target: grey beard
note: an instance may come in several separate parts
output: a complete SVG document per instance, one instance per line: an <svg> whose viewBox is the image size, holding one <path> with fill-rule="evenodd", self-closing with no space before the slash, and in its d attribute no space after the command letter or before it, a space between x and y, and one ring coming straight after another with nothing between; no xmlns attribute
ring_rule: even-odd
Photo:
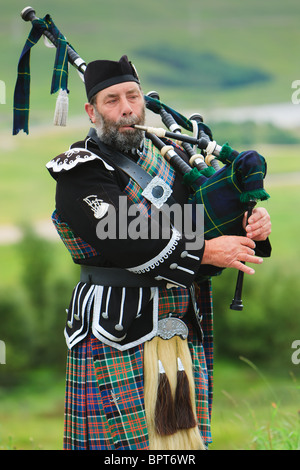
<svg viewBox="0 0 300 470"><path fill-rule="evenodd" d="M119 133L119 128L125 125L129 125L130 126L135 124L144 125L145 119L145 108L143 111L141 118L139 118L135 115L129 118L122 118L116 123L105 118L95 109L96 120L95 125L97 135L102 142L115 148L120 151L126 152L132 149L140 147L144 137L144 132L138 129L133 131Z"/></svg>

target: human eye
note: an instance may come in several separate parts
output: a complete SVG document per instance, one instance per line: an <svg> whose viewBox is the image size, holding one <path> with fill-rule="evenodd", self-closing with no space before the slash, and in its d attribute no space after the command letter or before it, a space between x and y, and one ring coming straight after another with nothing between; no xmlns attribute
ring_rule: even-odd
<svg viewBox="0 0 300 470"><path fill-rule="evenodd" d="M106 100L106 104L109 105L113 105L117 103L118 99L116 96L111 96L113 97L108 97Z"/></svg>
<svg viewBox="0 0 300 470"><path fill-rule="evenodd" d="M129 100L134 101L135 101L139 98L139 94L138 93L134 93L130 95L129 96Z"/></svg>

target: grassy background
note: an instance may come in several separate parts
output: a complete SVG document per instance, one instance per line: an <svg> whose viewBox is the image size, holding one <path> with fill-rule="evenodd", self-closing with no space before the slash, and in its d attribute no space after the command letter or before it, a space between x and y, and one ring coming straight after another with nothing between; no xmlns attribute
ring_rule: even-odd
<svg viewBox="0 0 300 470"><path fill-rule="evenodd" d="M298 416L299 400L299 380L292 374L282 374L266 373L263 368L257 370L241 360L233 362L218 360L215 366L215 390L212 420L213 434L213 443L210 450L299 450L300 438L300 425ZM64 396L64 378L48 369L35 371L27 375L23 385L8 393L0 389L0 450L18 449L35 450L58 450L62 449Z"/></svg>
<svg viewBox="0 0 300 470"><path fill-rule="evenodd" d="M146 92L157 87L162 99L175 106L194 107L197 112L212 107L283 102L291 102L291 83L299 77L299 65L295 55L300 34L298 24L300 6L296 0L288 0L283 3L278 0L269 0L262 2L255 0L247 4L234 0L224 2L220 0L202 1L154 0L149 4L135 0L102 2L88 0L83 4L77 1L69 2L65 0L39 0L34 7L38 16L42 17L49 12L57 25L84 60L89 61L99 58L117 59L126 52L137 68ZM3 1L0 30L2 63L0 80L5 81L7 90L7 107L1 106L1 123L5 126L10 113L18 59L31 25L20 19L19 13L26 5L21 0ZM31 123L51 122L54 102L49 95L54 57L54 51L46 49L41 41L32 49L32 66ZM74 115L81 113L84 97L84 88L75 71L70 72L70 112Z"/></svg>
<svg viewBox="0 0 300 470"><path fill-rule="evenodd" d="M33 6L41 17L49 12L58 26L86 62L100 57L118 59L124 52L134 61L146 91L156 89L165 102L184 113L187 109L205 114L213 108L291 102L291 83L300 77L300 67L297 50L300 39L299 20L300 6L298 0L288 0L283 3L278 0L242 2L235 0L186 1L172 0L146 2L113 0L109 2L79 1L38 0ZM19 13L26 5L20 0L5 1L1 11L0 45L1 65L0 79L6 84L6 103L0 105L0 227L6 224L30 225L49 218L54 206L54 183L45 169L46 162L67 148L71 142L84 135L89 126L82 112L85 99L84 88L75 70L70 70L70 91L69 124L67 128L55 128L51 125L56 98L49 93L55 51L46 49L41 41L32 51L31 63L32 71L30 133L12 137L12 102L18 59L31 25L20 20ZM284 439L277 441L276 429L290 434L289 443L293 440L292 430L299 435L297 416L299 405L299 366L292 366L289 353L290 345L300 334L290 328L281 368L261 364L258 371L237 356L228 361L217 355L215 369L215 394L213 418L214 449L252 448L263 442L263 448L280 448ZM271 272L279 283L284 272L292 272L296 280L300 278L299 265L300 252L299 189L300 158L299 129L284 130L248 123L241 125L206 123L212 127L216 139L222 143L226 140L238 148L254 147L268 159L266 186L272 197L266 204L273 221L273 255L247 283L257 286L258 291L263 292L265 277ZM0 448L61 449L63 412L64 377L51 369L35 370L25 374L19 387L9 391L1 385L1 368L9 367L9 363L0 367ZM20 281L22 273L18 245L0 245L0 287L10 293ZM73 276L74 268L62 244L52 242L51 255L58 271L63 276ZM215 323L222 315L229 316L227 310L217 307ZM270 358L282 356L283 350L270 351ZM283 294L288 298L297 296L296 289ZM222 278L214 280L217 291ZM273 291L265 291L264 296L273 296ZM293 442L294 449L300 444Z"/></svg>

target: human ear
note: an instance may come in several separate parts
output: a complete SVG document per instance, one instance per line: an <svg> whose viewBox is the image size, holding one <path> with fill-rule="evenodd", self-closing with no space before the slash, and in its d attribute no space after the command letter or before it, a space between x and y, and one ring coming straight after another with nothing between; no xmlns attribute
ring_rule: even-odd
<svg viewBox="0 0 300 470"><path fill-rule="evenodd" d="M92 123L96 122L95 121L95 115L94 106L92 104L88 103L86 103L85 106L85 110L87 113Z"/></svg>

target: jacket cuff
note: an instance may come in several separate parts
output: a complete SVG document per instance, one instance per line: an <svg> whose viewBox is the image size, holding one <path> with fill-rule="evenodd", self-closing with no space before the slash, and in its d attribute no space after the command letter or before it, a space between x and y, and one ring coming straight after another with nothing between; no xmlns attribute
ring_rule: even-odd
<svg viewBox="0 0 300 470"><path fill-rule="evenodd" d="M142 264L127 269L131 272L139 274L148 274L155 278L158 281L163 280L172 285L184 287L188 287L193 283L202 260L204 245L201 241L192 243L183 237L181 235L176 229L173 229L172 236L165 247L153 258ZM192 248L189 247L193 244Z"/></svg>

